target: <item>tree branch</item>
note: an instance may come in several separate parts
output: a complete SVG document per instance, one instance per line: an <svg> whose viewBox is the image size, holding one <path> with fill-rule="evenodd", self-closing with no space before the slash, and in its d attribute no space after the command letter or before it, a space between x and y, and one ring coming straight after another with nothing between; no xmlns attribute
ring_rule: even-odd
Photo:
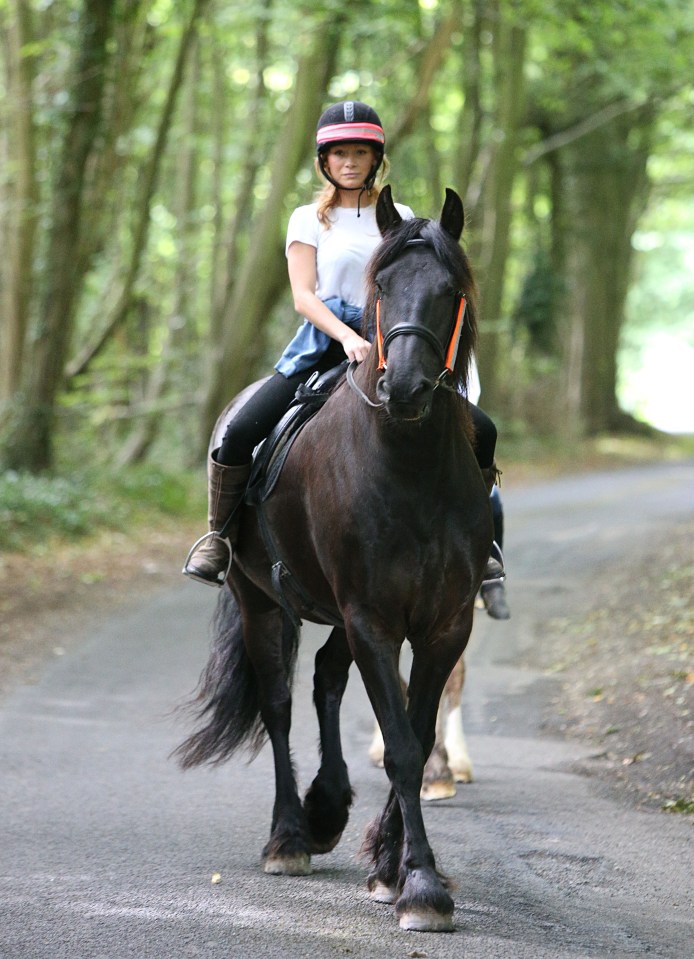
<svg viewBox="0 0 694 959"><path fill-rule="evenodd" d="M522 165L528 166L549 153L560 149L600 128L620 116L633 111L639 110L646 105L644 101L621 100L604 107L571 127L549 137L542 142L527 150L521 160Z"/></svg>

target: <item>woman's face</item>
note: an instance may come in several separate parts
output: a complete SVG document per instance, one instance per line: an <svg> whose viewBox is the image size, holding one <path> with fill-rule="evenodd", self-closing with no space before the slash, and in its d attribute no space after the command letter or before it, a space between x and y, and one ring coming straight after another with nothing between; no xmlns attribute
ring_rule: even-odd
<svg viewBox="0 0 694 959"><path fill-rule="evenodd" d="M375 150L370 145L359 143L345 143L333 146L329 148L326 159L326 167L331 176L341 187L350 188L361 187L369 174L376 160Z"/></svg>

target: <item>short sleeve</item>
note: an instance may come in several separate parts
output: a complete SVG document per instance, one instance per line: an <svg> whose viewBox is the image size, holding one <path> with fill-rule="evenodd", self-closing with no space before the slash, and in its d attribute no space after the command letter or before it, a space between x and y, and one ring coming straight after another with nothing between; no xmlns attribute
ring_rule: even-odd
<svg viewBox="0 0 694 959"><path fill-rule="evenodd" d="M287 229L285 251L285 256L292 242L297 241L318 248L320 225L316 213L316 204L299 207L291 214Z"/></svg>
<svg viewBox="0 0 694 959"><path fill-rule="evenodd" d="M414 218L415 214L409 206L399 203L395 203L396 208L404 220Z"/></svg>

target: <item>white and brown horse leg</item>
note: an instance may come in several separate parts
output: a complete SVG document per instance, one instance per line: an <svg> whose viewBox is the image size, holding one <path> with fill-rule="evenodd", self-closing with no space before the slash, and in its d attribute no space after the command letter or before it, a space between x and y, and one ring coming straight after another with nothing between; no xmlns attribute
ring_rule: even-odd
<svg viewBox="0 0 694 959"><path fill-rule="evenodd" d="M447 716L446 688L444 690L437 713L435 743L425 766L421 791L421 799L427 801L432 801L452 798L456 793L455 781L449 765L447 749L444 739Z"/></svg>
<svg viewBox="0 0 694 959"><path fill-rule="evenodd" d="M460 656L446 684L438 710L436 742L425 768L421 798L428 801L449 798L455 795L456 790L455 783L470 783L473 778L472 766L464 735L462 719L462 694L465 677L464 657Z"/></svg>
<svg viewBox="0 0 694 959"><path fill-rule="evenodd" d="M304 807L311 839L311 852L317 854L329 852L336 846L347 823L353 796L346 764L343 757L340 732L340 708L352 659L343 628L334 628L325 644L316 654L314 680L314 701L319 724L321 763L318 772L305 796Z"/></svg>
<svg viewBox="0 0 694 959"><path fill-rule="evenodd" d="M447 683L442 700L442 707L445 701L445 726L443 733L449 768L455 781L459 783L469 783L473 781L473 770L464 733L462 717L462 697L466 673L464 659L461 655Z"/></svg>

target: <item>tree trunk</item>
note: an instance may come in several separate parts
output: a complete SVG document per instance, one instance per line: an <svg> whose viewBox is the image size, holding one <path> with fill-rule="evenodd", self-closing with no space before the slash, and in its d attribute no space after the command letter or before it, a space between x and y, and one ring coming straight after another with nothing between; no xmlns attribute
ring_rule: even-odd
<svg viewBox="0 0 694 959"><path fill-rule="evenodd" d="M455 1L451 13L441 21L422 54L417 72L417 84L416 89L400 122L389 135L387 146L389 153L393 154L400 143L412 132L421 116L428 110L430 92L438 71L450 49L453 34L460 27L460 17L459 4Z"/></svg>
<svg viewBox="0 0 694 959"><path fill-rule="evenodd" d="M34 57L26 52L33 39L31 9L26 0L16 0L9 15L6 49L8 68L8 96L5 107L9 131L5 168L8 172L7 182L3 184L4 205L8 213L3 228L2 245L4 252L1 265L2 311L0 318L0 412L11 401L20 386L33 284L33 258L37 219L38 191L36 172L35 126L32 93L34 74Z"/></svg>
<svg viewBox="0 0 694 959"><path fill-rule="evenodd" d="M221 344L213 344L212 361L202 419L201 450L207 450L207 439L219 413L229 399L249 382L263 353L268 312L287 281L287 275L281 233L285 199L309 150L326 83L332 72L337 50L339 28L328 32L324 27L314 38L314 48L302 57L299 63L292 105L287 112L285 124L278 134L275 154L271 163L270 192L264 208L253 225L248 250L242 262L237 264L238 275L228 284L224 307L224 334Z"/></svg>
<svg viewBox="0 0 694 959"><path fill-rule="evenodd" d="M623 420L617 400L617 356L632 258L631 238L648 196L646 168L655 113L649 106L638 114L621 117L571 144L563 152L567 205L565 246L566 250L567 379L568 421L576 432L594 434L616 428Z"/></svg>
<svg viewBox="0 0 694 959"><path fill-rule="evenodd" d="M172 376L179 371L185 351L186 319L189 315L195 257L194 213L196 205L199 158L197 149L198 123L197 96L200 74L199 41L195 41L191 53L191 63L186 82L186 93L184 105L182 146L178 154L176 168L175 213L178 225L175 287L174 302L156 364L150 369L144 395L143 412L116 459L116 466L126 466L144 460L158 436L162 420L161 407L163 399L172 387ZM181 393L190 390L190 384L180 384Z"/></svg>
<svg viewBox="0 0 694 959"><path fill-rule="evenodd" d="M473 211L467 208L473 206L472 198L468 193L480 152L482 123L483 119L482 100L482 74L480 57L481 39L485 6L485 0L474 0L468 7L464 21L464 42L461 69L464 101L459 123L460 132L453 167L454 186L465 200L466 217Z"/></svg>
<svg viewBox="0 0 694 959"><path fill-rule="evenodd" d="M227 299L231 295L237 273L240 242L252 220L254 189L258 174L263 164L263 156L257 142L259 128L262 122L268 93L264 80L264 72L271 56L269 39L270 13L273 0L263 0L263 6L258 19L255 41L255 59L256 65L254 89L248 105L248 115L254 120L247 128L244 158L233 205L234 215L230 217L224 238L221 221L217 227L214 258L212 322L210 332L213 346L218 343L223 331ZM218 127L218 161L220 172L223 168L222 158L226 144L224 119L216 120ZM217 189L217 195L221 196L221 189Z"/></svg>
<svg viewBox="0 0 694 959"><path fill-rule="evenodd" d="M183 33L165 104L159 122L156 139L150 158L143 175L142 189L129 264L120 294L114 307L100 331L69 365L66 372L69 378L84 373L92 362L101 352L116 331L125 322L131 306L133 290L139 274L143 254L146 248L150 224L150 208L155 191L179 93L183 80L185 67L191 47L196 35L198 21L209 0L195 0L195 5Z"/></svg>
<svg viewBox="0 0 694 959"><path fill-rule="evenodd" d="M62 379L78 291L74 281L76 265L79 255L86 166L98 134L102 113L105 70L114 6L112 0L84 0L78 43L79 54L71 98L72 108L69 114L53 202L45 266L46 280L40 306L39 322L22 407L18 409L4 446L4 461L9 468L37 471L49 468L53 461L53 434L56 398Z"/></svg>
<svg viewBox="0 0 694 959"><path fill-rule="evenodd" d="M478 360L485 407L493 408L497 400L499 365L501 351L504 280L510 247L511 199L514 180L518 165L517 155L517 143L523 108L523 73L526 44L526 31L499 17L497 25L498 35L495 46L495 62L497 101L495 128L491 137L494 150L483 193L483 224L482 243L477 262L477 278L480 285L482 322Z"/></svg>

